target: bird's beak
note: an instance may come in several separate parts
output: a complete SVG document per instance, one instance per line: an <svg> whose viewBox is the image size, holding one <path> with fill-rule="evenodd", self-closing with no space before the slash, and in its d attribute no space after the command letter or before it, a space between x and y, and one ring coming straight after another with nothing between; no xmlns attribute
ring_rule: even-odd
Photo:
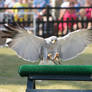
<svg viewBox="0 0 92 92"><path fill-rule="evenodd" d="M53 39L52 44L55 44L56 42L56 40L54 40Z"/></svg>

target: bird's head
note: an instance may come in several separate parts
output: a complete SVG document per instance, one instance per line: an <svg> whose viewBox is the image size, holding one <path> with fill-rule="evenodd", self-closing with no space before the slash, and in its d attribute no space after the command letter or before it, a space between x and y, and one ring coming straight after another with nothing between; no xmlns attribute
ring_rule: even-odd
<svg viewBox="0 0 92 92"><path fill-rule="evenodd" d="M45 39L47 44L52 45L53 44L54 45L57 41L57 37L56 36L52 36L50 37Z"/></svg>
<svg viewBox="0 0 92 92"><path fill-rule="evenodd" d="M57 37L56 36L52 36L51 38L50 36L50 42L51 44L55 44L57 41Z"/></svg>

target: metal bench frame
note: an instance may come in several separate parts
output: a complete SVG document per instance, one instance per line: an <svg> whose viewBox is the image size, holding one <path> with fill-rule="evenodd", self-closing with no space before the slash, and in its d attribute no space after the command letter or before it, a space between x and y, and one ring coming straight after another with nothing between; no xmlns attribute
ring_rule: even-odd
<svg viewBox="0 0 92 92"><path fill-rule="evenodd" d="M57 80L70 81L92 81L92 75L31 75L27 77L27 87L26 92L92 92L92 90L69 90L63 89L65 90L59 89L36 89L35 85L36 87L35 80Z"/></svg>

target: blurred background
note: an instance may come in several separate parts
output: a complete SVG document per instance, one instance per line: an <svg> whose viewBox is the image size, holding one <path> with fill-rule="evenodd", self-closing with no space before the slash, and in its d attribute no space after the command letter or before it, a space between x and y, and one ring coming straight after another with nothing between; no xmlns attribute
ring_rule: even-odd
<svg viewBox="0 0 92 92"><path fill-rule="evenodd" d="M19 25L20 26L30 31L34 32L34 34L41 37L46 38L53 35L58 36L64 36L68 34L70 32L76 31L76 30L84 28L92 28L92 1L90 0L80 0L82 1L76 0L0 0L0 30L5 30L3 26L4 23L12 24L15 26ZM20 58L17 57L15 52L12 50L6 47L2 48L1 46L0 51L0 92L25 92L26 86L26 78L21 78L18 74L18 69L20 65L27 64L33 64L29 62L26 62ZM51 89L49 88L56 89L92 89L92 83L85 81L87 82L80 81L82 82L71 81L73 82L65 81L37 81L37 88L40 89ZM89 45L87 49L81 55L76 58L75 59L64 62L62 62L62 65L92 65L92 45Z"/></svg>

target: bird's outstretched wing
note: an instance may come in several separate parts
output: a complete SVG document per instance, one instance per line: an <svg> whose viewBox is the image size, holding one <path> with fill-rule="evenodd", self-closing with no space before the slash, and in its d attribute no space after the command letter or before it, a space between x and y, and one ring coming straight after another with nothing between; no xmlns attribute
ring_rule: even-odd
<svg viewBox="0 0 92 92"><path fill-rule="evenodd" d="M61 38L58 38L58 46L61 59L66 60L72 59L73 58L81 53L85 48L85 46L86 48L88 44L92 43L92 30L86 29L82 29L72 32L63 38L59 37Z"/></svg>
<svg viewBox="0 0 92 92"><path fill-rule="evenodd" d="M9 36L12 35L10 36L12 37L8 37L7 35L2 36L2 38L12 38L12 40L9 44L9 47L16 51L17 54L24 59L29 61L32 62L36 62L36 60L40 59L41 54L41 50L42 48L45 44L45 40L42 38L36 36L35 37L33 33L31 33L29 34L28 32L21 28L13 28L12 26L6 25L5 24L5 28L9 31L4 32L5 34L9 34Z"/></svg>

